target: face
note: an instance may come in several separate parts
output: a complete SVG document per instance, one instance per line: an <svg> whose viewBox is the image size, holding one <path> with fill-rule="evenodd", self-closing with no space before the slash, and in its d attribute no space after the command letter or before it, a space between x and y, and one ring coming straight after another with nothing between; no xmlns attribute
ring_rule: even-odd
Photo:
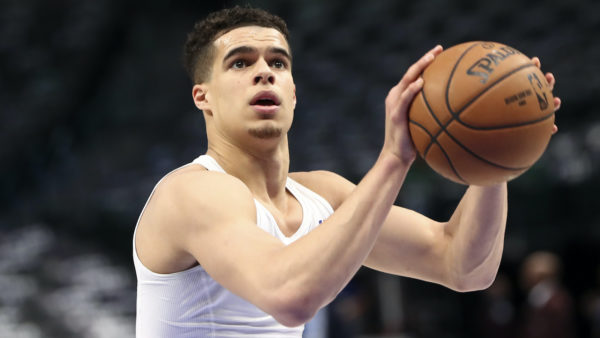
<svg viewBox="0 0 600 338"><path fill-rule="evenodd" d="M290 50L285 38L277 29L254 26L247 26L232 30L222 35L214 42L215 56L210 79L205 83L194 86L194 103L207 114L207 121L218 135L226 137L252 137L262 139L277 139L286 134L291 125L296 102L295 87L292 76Z"/></svg>

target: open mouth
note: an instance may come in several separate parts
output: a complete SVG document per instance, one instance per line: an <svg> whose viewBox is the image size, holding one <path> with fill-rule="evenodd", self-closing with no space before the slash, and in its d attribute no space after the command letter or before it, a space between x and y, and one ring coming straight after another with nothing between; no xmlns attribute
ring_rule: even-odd
<svg viewBox="0 0 600 338"><path fill-rule="evenodd" d="M255 95L252 99L250 103L250 105L257 106L278 106L280 105L280 101L278 97L273 92L269 92L267 91L265 92L261 92Z"/></svg>
<svg viewBox="0 0 600 338"><path fill-rule="evenodd" d="M270 99L259 99L261 100L257 100L254 104L255 105L267 106L276 105L275 101Z"/></svg>

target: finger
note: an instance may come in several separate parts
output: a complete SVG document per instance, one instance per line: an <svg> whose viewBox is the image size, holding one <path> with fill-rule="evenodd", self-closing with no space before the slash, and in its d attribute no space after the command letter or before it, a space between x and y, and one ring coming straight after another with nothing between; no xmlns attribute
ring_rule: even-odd
<svg viewBox="0 0 600 338"><path fill-rule="evenodd" d="M545 76L547 81L549 85L551 90L553 90L555 83L555 78L553 74L551 73L546 73Z"/></svg>
<svg viewBox="0 0 600 338"><path fill-rule="evenodd" d="M539 58L537 57L532 57L531 59L534 64L537 68L541 68L541 62Z"/></svg>
<svg viewBox="0 0 600 338"><path fill-rule="evenodd" d="M400 105L402 106L410 104L411 103L415 95L422 89L423 85L424 82L422 77L420 77L411 83L409 85L401 94L400 99Z"/></svg>
<svg viewBox="0 0 600 338"><path fill-rule="evenodd" d="M556 97L555 96L553 101L554 105L554 110L555 112L560 109L561 105L562 102L560 98Z"/></svg>
<svg viewBox="0 0 600 338"><path fill-rule="evenodd" d="M392 117L393 122L398 123L402 119L406 119L406 112L408 109L408 107L414 98L417 94L422 88L423 84L423 80L420 76L418 79L409 84L405 90L404 90L400 96L400 100L398 108L394 113Z"/></svg>
<svg viewBox="0 0 600 338"><path fill-rule="evenodd" d="M441 53L443 49L441 45L437 45L432 49L422 56L417 62L410 66L403 77L399 83L401 90L404 90L408 85L416 80L427 66L433 61L435 57Z"/></svg>
<svg viewBox="0 0 600 338"><path fill-rule="evenodd" d="M404 75L399 83L402 91L411 83L415 81L425 68L428 65L432 62L435 56L429 52L424 55L416 62L410 66Z"/></svg>
<svg viewBox="0 0 600 338"><path fill-rule="evenodd" d="M411 102L415 95L422 89L424 81L422 77L419 77L418 79L411 83L407 89L406 89L402 95L402 99L406 101Z"/></svg>
<svg viewBox="0 0 600 338"><path fill-rule="evenodd" d="M427 53L429 53L433 54L435 56L439 55L443 50L443 48L442 46L438 44Z"/></svg>
<svg viewBox="0 0 600 338"><path fill-rule="evenodd" d="M556 133L558 130L558 129L557 125L553 125L552 134L552 135Z"/></svg>

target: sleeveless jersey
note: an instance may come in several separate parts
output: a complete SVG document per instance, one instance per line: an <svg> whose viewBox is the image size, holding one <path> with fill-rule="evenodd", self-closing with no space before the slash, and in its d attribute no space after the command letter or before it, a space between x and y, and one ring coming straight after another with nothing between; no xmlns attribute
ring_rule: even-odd
<svg viewBox="0 0 600 338"><path fill-rule="evenodd" d="M304 326L290 328L280 324L275 319L252 304L230 292L219 284L199 265L184 271L168 274L155 273L146 268L137 256L134 231L133 250L133 258L137 277L136 336L140 338L193 337L301 337ZM322 197L291 179L287 177L286 188L300 203L303 215L302 222L296 233L289 237L285 236L279 228L270 212L259 202L255 199L257 226L278 239L286 245L307 234L333 213L331 205ZM199 164L212 171L226 172L210 155L202 155L188 165Z"/></svg>

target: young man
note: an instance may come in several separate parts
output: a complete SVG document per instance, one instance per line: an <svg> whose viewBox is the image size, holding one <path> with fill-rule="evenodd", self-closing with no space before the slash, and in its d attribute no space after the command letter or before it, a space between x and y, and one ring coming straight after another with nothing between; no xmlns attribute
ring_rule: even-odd
<svg viewBox="0 0 600 338"><path fill-rule="evenodd" d="M157 185L140 217L134 237L134 261L138 277L137 334L142 337L257 336L300 337L304 324L322 307L331 302L363 264L381 271L437 283L459 291L479 290L488 286L494 279L501 258L507 210L506 183L488 187L469 187L449 222L437 222L415 212L392 205L415 156L415 150L409 137L406 117L409 104L422 85L419 74L443 49L438 45L410 67L400 82L390 91L386 100L386 123L384 144L378 159L359 184L355 185L334 173L322 171L290 173L287 134L292 122L296 99L287 29L282 19L260 10L236 7L215 13L196 25L186 44L186 62L195 84L192 91L194 103L205 114L208 152L189 164L170 173Z"/></svg>

